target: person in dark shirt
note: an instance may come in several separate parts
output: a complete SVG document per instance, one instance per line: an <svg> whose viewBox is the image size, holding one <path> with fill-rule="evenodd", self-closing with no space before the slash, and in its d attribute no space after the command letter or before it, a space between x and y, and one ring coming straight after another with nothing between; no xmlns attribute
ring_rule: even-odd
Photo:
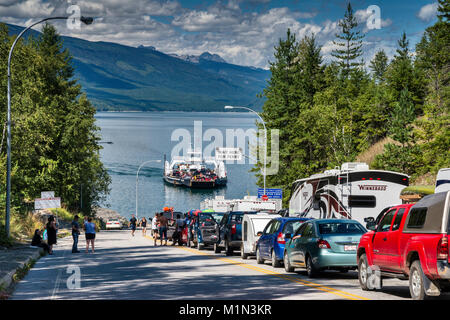
<svg viewBox="0 0 450 320"><path fill-rule="evenodd" d="M47 234L47 241L49 248L49 254L52 255L53 253L53 245L57 243L57 230L55 218L54 216L50 216L48 219L48 222L46 226Z"/></svg>
<svg viewBox="0 0 450 320"><path fill-rule="evenodd" d="M134 214L132 214L132 218L131 218L129 223L129 227L131 227L131 233L133 237L136 229L137 219L136 219Z"/></svg>
<svg viewBox="0 0 450 320"><path fill-rule="evenodd" d="M77 247L78 243L78 240L80 232L80 226L78 222L79 217L77 216L79 215L75 215L74 219L71 224L72 228L73 245L72 249L72 253L78 253L80 252Z"/></svg>
<svg viewBox="0 0 450 320"><path fill-rule="evenodd" d="M31 246L39 247L43 248L45 252L49 253L50 251L50 249L48 245L44 242L43 241L41 235L42 234L40 230L38 229L36 229L34 235L32 239Z"/></svg>

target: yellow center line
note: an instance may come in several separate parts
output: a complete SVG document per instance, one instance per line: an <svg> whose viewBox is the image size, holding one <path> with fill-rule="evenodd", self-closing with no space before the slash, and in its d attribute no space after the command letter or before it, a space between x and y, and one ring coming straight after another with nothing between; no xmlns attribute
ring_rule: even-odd
<svg viewBox="0 0 450 320"><path fill-rule="evenodd" d="M329 287L316 283L309 281L297 278L289 275L283 274L263 268L255 266L245 263L222 257L217 256L204 252L192 249L185 247L179 247L178 245L177 249L182 249L189 252L202 255L219 260L238 266L246 268L251 270L256 271L269 275L275 276L279 278L304 285L310 287L314 288L318 290L333 294L352 300L370 300L364 297ZM153 238L145 236L147 238L153 240Z"/></svg>

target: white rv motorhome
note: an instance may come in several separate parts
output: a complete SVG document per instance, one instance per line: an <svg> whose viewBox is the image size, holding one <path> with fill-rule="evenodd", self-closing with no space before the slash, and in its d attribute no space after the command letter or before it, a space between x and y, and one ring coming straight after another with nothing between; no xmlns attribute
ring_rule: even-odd
<svg viewBox="0 0 450 320"><path fill-rule="evenodd" d="M293 183L291 197L289 204L289 215L316 218L336 218L353 219L363 223L365 217L376 217L385 207L401 204L400 194L403 189L409 185L409 177L405 174L390 171L370 170L366 163L344 163L343 165L332 170L328 170L321 174L317 174L307 178L298 180Z"/></svg>
<svg viewBox="0 0 450 320"><path fill-rule="evenodd" d="M440 169L437 175L435 193L450 191L450 168L442 168L444 169Z"/></svg>

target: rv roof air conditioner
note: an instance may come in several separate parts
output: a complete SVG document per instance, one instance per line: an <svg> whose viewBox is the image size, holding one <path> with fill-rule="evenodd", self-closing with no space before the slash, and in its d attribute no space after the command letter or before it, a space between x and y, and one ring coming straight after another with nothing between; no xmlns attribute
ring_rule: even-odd
<svg viewBox="0 0 450 320"><path fill-rule="evenodd" d="M341 170L344 171L360 171L369 170L369 165L365 163L359 162L350 162L346 163L343 163L341 167Z"/></svg>

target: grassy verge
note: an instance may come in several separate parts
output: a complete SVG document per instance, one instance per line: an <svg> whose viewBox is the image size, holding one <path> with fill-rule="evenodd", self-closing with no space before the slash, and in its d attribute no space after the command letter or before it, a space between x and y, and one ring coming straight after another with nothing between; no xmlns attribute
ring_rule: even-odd
<svg viewBox="0 0 450 320"><path fill-rule="evenodd" d="M13 279L16 283L23 279L31 268L33 267L36 262L36 260L35 259L31 259L21 268L19 268L13 276Z"/></svg>
<svg viewBox="0 0 450 320"><path fill-rule="evenodd" d="M434 186L410 186L402 190L402 195L413 194L419 194L423 196L424 196L435 193L434 192L435 188Z"/></svg>

